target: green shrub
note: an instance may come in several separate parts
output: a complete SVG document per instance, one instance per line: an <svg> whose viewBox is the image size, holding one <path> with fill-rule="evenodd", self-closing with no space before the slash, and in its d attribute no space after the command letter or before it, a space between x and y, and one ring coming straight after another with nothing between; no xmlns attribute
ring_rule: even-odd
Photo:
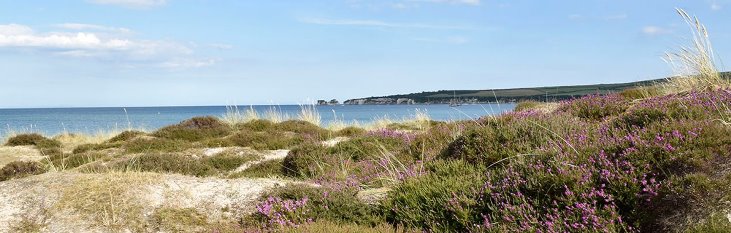
<svg viewBox="0 0 731 233"><path fill-rule="evenodd" d="M61 149L61 143L56 140L46 138L39 134L22 134L9 138L6 144L8 146L14 146L33 145L40 150L41 154L47 156L58 155L63 153Z"/></svg>
<svg viewBox="0 0 731 233"><path fill-rule="evenodd" d="M510 129L497 128L493 126L486 126L469 130L459 137L448 146L442 157L463 159L472 163L489 165L502 159L512 156L529 153L537 146L527 135L516 130ZM537 129L533 132L540 133Z"/></svg>
<svg viewBox="0 0 731 233"><path fill-rule="evenodd" d="M79 154L84 153L90 151L94 151L103 150L111 148L118 148L122 146L122 144L118 142L114 142L116 143L111 143L91 144L84 144L80 145L73 149L72 153L75 154Z"/></svg>
<svg viewBox="0 0 731 233"><path fill-rule="evenodd" d="M700 222L695 224L691 226L684 232L693 233L727 233L731 232L731 223L728 218L728 213L722 212L718 212L709 215L708 217Z"/></svg>
<svg viewBox="0 0 731 233"><path fill-rule="evenodd" d="M293 149L289 153L283 160L283 173L288 176L295 177L311 177L321 173L321 170L318 165L328 153L325 147L318 143L304 143Z"/></svg>
<svg viewBox="0 0 731 233"><path fill-rule="evenodd" d="M252 166L240 172L235 173L229 176L229 178L242 178L240 177L259 178L280 177L284 176L284 172L283 159L278 160L271 160L252 165Z"/></svg>
<svg viewBox="0 0 731 233"><path fill-rule="evenodd" d="M121 170L144 171L163 173L176 173L186 175L191 175L200 177L218 174L215 168L207 164L202 163L195 159L188 156L175 154L145 154L133 158L127 161L121 162L114 165L114 168Z"/></svg>
<svg viewBox="0 0 731 233"><path fill-rule="evenodd" d="M373 136L361 136L363 137L358 137L336 144L335 146L328 149L329 154L337 154L341 155L345 158L349 158L358 161L378 158L385 152L391 152L400 151L405 147L406 143L402 138Z"/></svg>
<svg viewBox="0 0 731 233"><path fill-rule="evenodd" d="M218 118L210 116L204 117L196 117L183 121L178 124L165 127L162 128L153 133L153 136L170 139L178 139L188 141L200 141L206 139L226 136L231 132L231 128L227 125L219 120Z"/></svg>
<svg viewBox="0 0 731 233"><path fill-rule="evenodd" d="M145 135L145 133L144 132L131 130L132 131L125 131L107 140L107 142L111 143L120 142L125 142L135 138L139 136Z"/></svg>
<svg viewBox="0 0 731 233"><path fill-rule="evenodd" d="M724 177L715 177L700 173L687 174L687 175L671 177L659 191L659 195L648 209L646 208L641 211L645 219L643 219L642 230L649 231L653 230L668 231L672 231L687 228L689 232L720 232L716 230L730 225L728 219L723 218L726 221L718 221L717 216L718 212L727 211L725 202L731 197L731 174Z"/></svg>
<svg viewBox="0 0 731 233"><path fill-rule="evenodd" d="M269 131L273 129L275 125L276 124L271 121L262 119L255 119L257 120L252 120L248 122L236 125L236 128L241 129L252 131Z"/></svg>
<svg viewBox="0 0 731 233"><path fill-rule="evenodd" d="M199 161L202 163L212 167L220 171L230 171L235 169L247 162L255 160L260 157L254 154L240 155L225 154L221 154L203 158Z"/></svg>
<svg viewBox="0 0 731 233"><path fill-rule="evenodd" d="M638 87L626 89L620 92L619 95L627 99L631 100L642 99L661 95L662 93L661 89L659 87L651 86L641 86L639 87Z"/></svg>
<svg viewBox="0 0 731 233"><path fill-rule="evenodd" d="M34 133L32 134L23 134L17 135L8 139L5 145L8 146L15 146L32 145L36 146L42 141L49 140L51 140L39 134Z"/></svg>
<svg viewBox="0 0 731 233"><path fill-rule="evenodd" d="M110 156L104 153L94 152L87 152L83 153L79 153L58 155L49 157L49 161L56 167L62 167L66 169L76 168L76 167L109 157Z"/></svg>
<svg viewBox="0 0 731 233"><path fill-rule="evenodd" d="M256 132L245 130L242 130L227 138L227 139L232 145L244 147L250 147L254 149L261 150L287 149L300 143L304 140L300 135L293 135L275 131L261 132Z"/></svg>
<svg viewBox="0 0 731 233"><path fill-rule="evenodd" d="M428 161L438 157L440 154L445 153L446 148L460 135L465 126L460 123L452 123L450 124L445 124L432 127L425 132L417 134L408 146L403 152L409 155L414 159Z"/></svg>
<svg viewBox="0 0 731 233"><path fill-rule="evenodd" d="M466 232L471 219L464 219L469 214L453 208L453 202L469 201L482 184L482 172L474 166L463 161L439 161L428 165L429 174L419 177L409 179L395 187L389 194L382 207L386 214L387 221L395 225L402 225L409 228L426 229L436 232Z"/></svg>
<svg viewBox="0 0 731 233"><path fill-rule="evenodd" d="M20 178L33 175L41 174L45 172L45 170L41 164L37 162L16 161L8 164L3 167L0 171L0 181L5 181L7 180Z"/></svg>
<svg viewBox="0 0 731 233"><path fill-rule="evenodd" d="M615 120L615 125L621 127L625 127L629 128L633 127L644 127L651 123L661 121L667 119L669 117L664 109L648 108L640 108L629 111L621 116Z"/></svg>
<svg viewBox="0 0 731 233"><path fill-rule="evenodd" d="M597 121L609 116L616 116L625 111L629 106L629 102L625 99L618 95L590 95L592 96L587 96L564 103L559 108L560 111L567 112L575 116L585 119Z"/></svg>
<svg viewBox="0 0 731 233"><path fill-rule="evenodd" d="M304 134L309 135L316 138L320 137L323 138L327 138L330 133L329 131L309 122L300 120L287 120L276 124L275 128L278 130L297 133L298 134Z"/></svg>
<svg viewBox="0 0 731 233"><path fill-rule="evenodd" d="M47 140L42 140L37 143L36 146L40 151L42 155L50 156L59 155L63 153L61 149L61 144L59 141L50 139L45 139Z"/></svg>
<svg viewBox="0 0 731 233"><path fill-rule="evenodd" d="M365 134L366 132L366 130L362 128L351 126L344 128L336 132L335 135L338 136L352 137L361 136Z"/></svg>
<svg viewBox="0 0 731 233"><path fill-rule="evenodd" d="M350 223L345 224L341 223L335 223L327 221L316 221L318 222L309 223L301 226L297 228L290 228L283 230L283 232L290 233L302 232L311 233L365 233L404 232L415 233L421 231L398 229L386 224L382 224L375 226L361 225Z"/></svg>
<svg viewBox="0 0 731 233"><path fill-rule="evenodd" d="M156 152L170 152L183 151L192 147L191 143L186 141L180 140L176 140L161 138L140 138L127 142L122 147L126 152L131 153Z"/></svg>
<svg viewBox="0 0 731 233"><path fill-rule="evenodd" d="M533 110L537 107L543 104L542 102L531 100L525 100L527 101L522 101L518 102L515 106L514 111L518 112L528 110Z"/></svg>
<svg viewBox="0 0 731 233"><path fill-rule="evenodd" d="M324 220L336 223L348 224L351 223L368 226L374 226L382 224L384 220L377 207L365 204L358 200L354 190L343 190L337 191L324 188L319 188L307 185L290 185L273 190L263 196L264 198L273 197L281 199L280 201L272 201L269 198L269 204L277 205L288 200L303 200L306 196L307 201L302 212L294 213L302 216L293 216L298 219L310 219L314 221L320 221ZM263 222L269 220L266 216L260 213L254 214ZM283 215L292 214L285 210L281 210Z"/></svg>

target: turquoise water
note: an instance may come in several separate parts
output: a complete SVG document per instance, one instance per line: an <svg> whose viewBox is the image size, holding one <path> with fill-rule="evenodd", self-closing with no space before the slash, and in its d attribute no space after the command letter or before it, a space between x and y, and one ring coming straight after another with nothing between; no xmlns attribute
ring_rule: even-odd
<svg viewBox="0 0 731 233"><path fill-rule="evenodd" d="M126 129L130 126L137 129L153 130L168 125L177 123L195 116L222 116L227 110L225 106L192 106L190 107L133 107L123 108L119 107L97 108L48 108L26 109L0 109L0 136L5 135L9 132L36 132L48 135L56 135L64 132L75 133L94 133L102 131L110 131ZM442 121L472 119L476 119L482 116L510 111L514 108L513 104L484 104L480 105L466 105L455 107L451 107L447 105L350 105L320 106L316 107L321 116L323 125L327 124L336 118L348 122L357 121L362 124L366 124L378 118L387 118L396 120L413 117L416 111L426 112L432 119ZM296 117L300 110L300 106L294 105L271 106L267 105L252 106L261 115L271 108L283 114ZM240 111L246 110L250 106L238 106Z"/></svg>

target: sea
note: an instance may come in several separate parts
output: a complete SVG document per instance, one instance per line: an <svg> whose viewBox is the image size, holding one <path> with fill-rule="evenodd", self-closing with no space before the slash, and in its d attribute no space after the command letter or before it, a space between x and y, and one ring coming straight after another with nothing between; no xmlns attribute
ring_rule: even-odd
<svg viewBox="0 0 731 233"><path fill-rule="evenodd" d="M103 107L81 108L35 108L13 109L0 109L0 137L15 133L38 133L50 136L66 133L96 134L107 132L116 132L130 128L150 131L197 116L222 116L229 111L237 109L242 112L252 108L262 116L268 111L273 111L281 115L296 118L301 110L301 105L254 105L252 106L195 106L173 107ZM513 110L515 105L510 103L498 104L476 104L453 106L439 104L427 105L328 105L314 106L321 116L321 123L325 126L335 121L365 125L380 119L387 119L395 121L414 118L418 114L427 114L432 120L445 121L451 121L477 119L483 116L498 114Z"/></svg>

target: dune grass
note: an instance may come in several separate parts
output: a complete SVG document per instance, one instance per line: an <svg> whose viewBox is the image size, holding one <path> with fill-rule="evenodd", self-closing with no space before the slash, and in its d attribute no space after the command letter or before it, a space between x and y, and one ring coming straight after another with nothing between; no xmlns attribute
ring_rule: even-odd
<svg viewBox="0 0 731 233"><path fill-rule="evenodd" d="M705 25L696 17L689 14L683 9L677 8L676 11L683 19L690 29L692 37L688 45L682 46L676 51L666 53L664 59L673 69L677 76L670 79L667 83L662 85L667 94L672 93L685 92L693 90L702 90L727 88L731 87L731 82L727 79L722 78L717 67L717 62L708 31Z"/></svg>

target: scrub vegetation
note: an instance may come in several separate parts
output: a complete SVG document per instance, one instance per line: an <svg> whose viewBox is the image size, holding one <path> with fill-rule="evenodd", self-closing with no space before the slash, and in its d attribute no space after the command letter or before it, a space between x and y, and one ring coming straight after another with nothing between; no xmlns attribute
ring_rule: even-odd
<svg viewBox="0 0 731 233"><path fill-rule="evenodd" d="M521 102L515 111L468 121L436 122L423 113L406 122L385 122L372 127L338 127L334 130L321 126L318 112L304 107L298 119L235 109L221 117L197 117L151 132L127 131L103 141L80 145L68 153L63 151L61 142L35 134L18 135L8 139L6 146L34 146L48 158L35 162L20 161L7 164L0 172L0 185L36 178L75 174L83 178L60 189L60 199L48 208L86 215L93 226L112 231L221 232L649 232L729 232L731 208L731 128L730 122L731 84L715 70L705 27L682 10L677 11L697 33L694 45L668 55L692 71L662 83L630 89L617 93L588 95L555 103ZM152 200L160 200L179 193L189 196L212 195L210 189L239 182L284 182L262 188L254 197L245 196L252 203L229 203L215 198L205 205L152 206L137 194L156 195ZM17 224L44 231L49 225L19 219ZM218 203L228 203L224 208L204 208ZM233 198L232 189L225 189L224 197ZM160 191L161 187L175 189L172 193ZM185 184L174 179L194 179ZM247 204L249 208L229 209Z"/></svg>

